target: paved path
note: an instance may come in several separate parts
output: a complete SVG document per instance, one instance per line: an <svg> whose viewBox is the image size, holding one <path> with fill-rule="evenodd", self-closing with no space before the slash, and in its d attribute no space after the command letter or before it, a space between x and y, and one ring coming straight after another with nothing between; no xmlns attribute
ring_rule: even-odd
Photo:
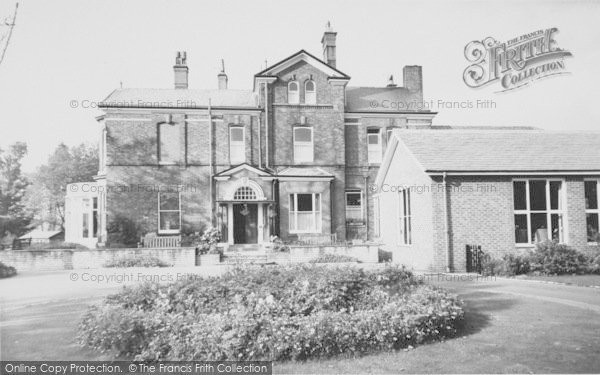
<svg viewBox="0 0 600 375"><path fill-rule="evenodd" d="M600 372L600 289L539 283L512 279L480 279L465 275L428 275L423 277L429 283L450 289L466 301L466 321L461 327L461 338L420 346L411 351L377 354L355 359L276 364L276 372L316 373L329 372L364 373L393 373L432 372L436 373L523 372ZM100 300L104 295L116 291L123 286L139 282L147 278L175 278L179 275L202 274L215 275L224 271L222 267L201 269L140 269L58 272L35 275L25 274L0 281L0 357L7 360L22 359L41 360L112 359L103 354L80 348L75 342L76 326L87 306Z"/></svg>

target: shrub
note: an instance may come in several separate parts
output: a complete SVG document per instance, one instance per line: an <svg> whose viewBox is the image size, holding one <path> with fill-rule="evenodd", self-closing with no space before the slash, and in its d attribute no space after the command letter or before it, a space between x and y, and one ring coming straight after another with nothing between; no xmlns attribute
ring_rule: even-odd
<svg viewBox="0 0 600 375"><path fill-rule="evenodd" d="M272 251L275 252L289 252L290 250L289 246L280 238L277 236L271 236L270 238L272 245Z"/></svg>
<svg viewBox="0 0 600 375"><path fill-rule="evenodd" d="M519 275L528 273L531 269L529 257L525 255L514 254L510 253L503 256L503 265L502 270L506 275L511 276Z"/></svg>
<svg viewBox="0 0 600 375"><path fill-rule="evenodd" d="M221 250L218 249L217 245L221 238L221 234L219 230L215 228L207 228L201 237L199 242L196 247L197 253L202 254L220 254Z"/></svg>
<svg viewBox="0 0 600 375"><path fill-rule="evenodd" d="M600 274L600 254L594 256L590 256L588 265L587 270L589 273Z"/></svg>
<svg viewBox="0 0 600 375"><path fill-rule="evenodd" d="M11 266L8 266L1 262L0 263L0 278L5 278L13 276L17 274L17 272L15 268Z"/></svg>
<svg viewBox="0 0 600 375"><path fill-rule="evenodd" d="M381 263L385 263L393 261L392 260L392 252L390 251L385 251L381 249L378 249L378 256L379 260L377 260Z"/></svg>
<svg viewBox="0 0 600 375"><path fill-rule="evenodd" d="M481 274L485 276L492 276L503 275L505 272L505 264L503 260L492 257L490 254L485 254L480 258L481 264Z"/></svg>
<svg viewBox="0 0 600 375"><path fill-rule="evenodd" d="M552 241L547 241L542 243L537 244L535 250L531 253L529 258L531 267L531 271L547 275L562 274L580 274L586 272L588 268L588 260L585 255L566 245L557 243Z"/></svg>
<svg viewBox="0 0 600 375"><path fill-rule="evenodd" d="M239 269L217 278L183 280L169 285L148 283L123 289L119 294L107 297L101 307L91 307L80 325L80 342L97 350L114 350L117 354L130 356L140 360L301 360L309 358L349 355L401 348L426 341L454 335L456 322L463 317L461 303L454 297L441 290L426 286L403 267L387 267L383 270L365 271L351 267L334 268L304 265L298 266Z"/></svg>
<svg viewBox="0 0 600 375"><path fill-rule="evenodd" d="M169 267L173 266L164 262L158 258L146 255L130 255L128 256L124 256L107 261L104 265L104 267L111 268L118 268L141 267Z"/></svg>
<svg viewBox="0 0 600 375"><path fill-rule="evenodd" d="M88 247L79 244L61 241L53 241L55 242L43 243L32 243L26 250L35 250L56 249L88 249Z"/></svg>
<svg viewBox="0 0 600 375"><path fill-rule="evenodd" d="M358 259L355 258L350 256L338 254L323 254L314 259L310 260L310 263L337 263L354 262L358 262Z"/></svg>

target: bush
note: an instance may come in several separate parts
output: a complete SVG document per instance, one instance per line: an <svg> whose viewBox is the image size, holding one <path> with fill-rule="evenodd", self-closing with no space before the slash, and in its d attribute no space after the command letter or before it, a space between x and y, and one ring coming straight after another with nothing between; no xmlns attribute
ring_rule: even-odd
<svg viewBox="0 0 600 375"><path fill-rule="evenodd" d="M96 350L114 350L117 354L130 356L140 360L301 360L309 358L349 355L401 348L427 341L454 335L456 323L463 315L461 304L455 297L441 290L426 286L404 268L392 267L375 271L365 271L351 267L334 268L304 265L298 266L239 269L217 278L183 280L169 285L147 284L126 288L119 294L107 297L101 307L91 307L80 325L80 342Z"/></svg>
<svg viewBox="0 0 600 375"><path fill-rule="evenodd" d="M385 263L392 262L392 252L390 251L385 251L381 249L378 249L378 256L379 260L377 260L381 263Z"/></svg>
<svg viewBox="0 0 600 375"><path fill-rule="evenodd" d="M588 269L588 265L589 261L585 255L566 245L557 243L552 241L548 241L537 244L535 250L530 254L529 259L531 267L531 271L547 275L572 274L578 274L585 273Z"/></svg>
<svg viewBox="0 0 600 375"><path fill-rule="evenodd" d="M201 237L199 242L196 247L197 254L221 254L221 250L216 246L221 239L221 234L219 230L215 228L207 228Z"/></svg>
<svg viewBox="0 0 600 375"><path fill-rule="evenodd" d="M270 240L272 244L272 249L271 247L272 252L289 252L290 248L282 239L277 236L272 236L271 235Z"/></svg>
<svg viewBox="0 0 600 375"><path fill-rule="evenodd" d="M484 276L492 276L503 275L505 272L505 263L500 259L495 258L488 254L484 254L480 259L481 263L481 274Z"/></svg>
<svg viewBox="0 0 600 375"><path fill-rule="evenodd" d="M505 275L512 276L524 274L527 274L531 269L529 257L525 255L513 254L510 253L503 256L503 265L502 270Z"/></svg>
<svg viewBox="0 0 600 375"><path fill-rule="evenodd" d="M0 278L4 278L11 277L17 274L17 272L15 268L11 266L8 266L1 262L0 263Z"/></svg>
<svg viewBox="0 0 600 375"><path fill-rule="evenodd" d="M588 271L589 273L600 274L600 254L598 254L598 255L590 257L590 261L588 267Z"/></svg>
<svg viewBox="0 0 600 375"><path fill-rule="evenodd" d="M345 255L333 254L323 254L314 259L310 260L310 263L337 263L356 262L360 262L356 258L349 256Z"/></svg>
<svg viewBox="0 0 600 375"><path fill-rule="evenodd" d="M169 267L173 266L164 262L158 258L146 255L130 255L117 258L107 261L104 265L104 267L111 268L118 268L141 267Z"/></svg>
<svg viewBox="0 0 600 375"><path fill-rule="evenodd" d="M32 243L31 246L27 247L26 250L35 250L56 249L88 249L88 247L79 244L61 241L55 241L48 243Z"/></svg>

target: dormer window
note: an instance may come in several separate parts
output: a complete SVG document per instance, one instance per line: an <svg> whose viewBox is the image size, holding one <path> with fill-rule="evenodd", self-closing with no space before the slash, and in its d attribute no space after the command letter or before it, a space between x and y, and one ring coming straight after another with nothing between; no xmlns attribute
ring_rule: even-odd
<svg viewBox="0 0 600 375"><path fill-rule="evenodd" d="M299 85L297 81L290 81L288 85L288 103L291 104L299 104L300 102L299 89Z"/></svg>
<svg viewBox="0 0 600 375"><path fill-rule="evenodd" d="M316 104L316 86L314 81L313 80L309 80L305 82L305 104Z"/></svg>

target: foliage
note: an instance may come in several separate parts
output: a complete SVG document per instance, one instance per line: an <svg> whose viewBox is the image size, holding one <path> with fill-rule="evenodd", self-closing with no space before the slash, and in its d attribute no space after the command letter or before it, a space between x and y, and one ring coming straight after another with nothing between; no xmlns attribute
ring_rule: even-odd
<svg viewBox="0 0 600 375"><path fill-rule="evenodd" d="M104 267L111 268L118 268L141 267L171 267L172 265L166 263L158 258L147 255L130 255L128 256L124 256L107 261L104 265Z"/></svg>
<svg viewBox="0 0 600 375"><path fill-rule="evenodd" d="M587 271L588 260L585 255L566 245L557 243L552 241L548 241L537 244L535 250L529 255L529 261L531 265L531 271L547 275L560 274L579 274Z"/></svg>
<svg viewBox="0 0 600 375"><path fill-rule="evenodd" d="M508 253L503 256L503 260L504 264L502 269L506 275L511 276L526 274L530 271L531 267L529 257L526 255Z"/></svg>
<svg viewBox="0 0 600 375"><path fill-rule="evenodd" d="M313 265L236 269L221 277L203 279L191 278L167 285L151 283L125 288L118 294L107 297L102 306L91 308L80 325L80 342L97 350L110 350L142 360L278 360L353 355L380 350L398 349L426 341L453 336L456 323L463 315L461 304L455 297L440 290L425 286L404 268L387 267L383 270L365 271L352 267L330 268Z"/></svg>
<svg viewBox="0 0 600 375"><path fill-rule="evenodd" d="M591 273L600 274L600 254L596 254L595 256L590 256L590 261L588 267L588 272Z"/></svg>
<svg viewBox="0 0 600 375"><path fill-rule="evenodd" d="M80 244L68 242L60 241L52 241L48 243L32 243L26 250L36 250L57 249L88 249L88 247Z"/></svg>
<svg viewBox="0 0 600 375"><path fill-rule="evenodd" d="M481 264L481 274L485 276L489 276L502 275L505 273L505 269L504 262L500 259L493 257L489 254L485 254L480 258Z"/></svg>
<svg viewBox="0 0 600 375"><path fill-rule="evenodd" d="M270 239L272 245L271 250L273 252L288 252L291 250L290 249L289 245L284 242L280 237L276 236L271 236Z"/></svg>
<svg viewBox="0 0 600 375"><path fill-rule="evenodd" d="M311 260L310 263L337 263L354 262L358 262L358 259L355 258L350 256L337 254L323 254L314 259Z"/></svg>
<svg viewBox="0 0 600 375"><path fill-rule="evenodd" d="M31 220L31 215L27 212L24 199L26 190L29 183L21 171L21 164L22 160L27 153L27 145L22 142L17 142L9 147L9 151L0 150L0 240L6 236L16 237L25 233Z"/></svg>
<svg viewBox="0 0 600 375"><path fill-rule="evenodd" d="M221 250L218 249L217 245L221 239L221 234L219 230L211 227L206 229L201 237L197 246L197 251L201 254L220 254Z"/></svg>
<svg viewBox="0 0 600 375"><path fill-rule="evenodd" d="M136 247L141 235L142 230L138 224L130 218L123 215L118 214L113 216L109 216L109 221L107 227L108 236L110 243L110 247L119 247L119 245L126 247Z"/></svg>
<svg viewBox="0 0 600 375"><path fill-rule="evenodd" d="M378 258L380 263L385 263L392 262L392 253L391 251L387 251L380 249L378 249Z"/></svg>
<svg viewBox="0 0 600 375"><path fill-rule="evenodd" d="M5 278L13 276L17 274L17 272L15 268L11 266L8 266L1 262L0 263L0 278Z"/></svg>
<svg viewBox="0 0 600 375"><path fill-rule="evenodd" d="M93 181L93 177L98 173L99 164L97 147L82 144L78 146L69 147L61 143L49 157L46 163L38 168L33 177L31 186L27 189L27 205L38 221L50 223L64 230L65 213L64 208L67 183Z"/></svg>

